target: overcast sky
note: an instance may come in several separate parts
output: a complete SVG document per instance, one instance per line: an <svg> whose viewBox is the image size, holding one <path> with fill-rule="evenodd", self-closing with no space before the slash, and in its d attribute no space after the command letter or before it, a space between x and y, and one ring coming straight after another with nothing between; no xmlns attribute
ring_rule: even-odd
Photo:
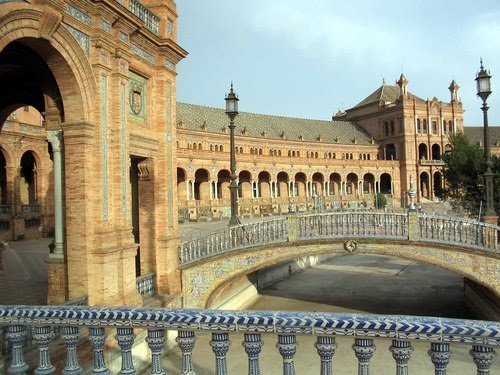
<svg viewBox="0 0 500 375"><path fill-rule="evenodd" d="M190 54L177 65L177 99L182 102L224 108L224 95L229 89L231 80L240 99L240 111L315 119L329 119L338 110L352 107L378 88L384 79L389 84L394 84L402 72L409 81L408 91L424 99L436 97L443 101L450 102L449 84L454 78L460 87L460 95L465 111L465 125L482 125L481 101L476 95L475 77L482 57L485 67L491 71L493 92L488 100L490 125L500 125L500 0L469 1L465 0L398 0L375 1L363 0L342 1L332 0L177 0L178 20L178 43Z"/></svg>

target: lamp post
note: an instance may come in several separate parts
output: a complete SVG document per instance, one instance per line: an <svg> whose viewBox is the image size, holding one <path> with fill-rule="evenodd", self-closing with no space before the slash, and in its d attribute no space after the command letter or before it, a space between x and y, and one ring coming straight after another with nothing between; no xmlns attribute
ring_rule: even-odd
<svg viewBox="0 0 500 375"><path fill-rule="evenodd" d="M225 113L229 116L230 123L229 127L230 131L230 185L231 215L229 222L229 226L234 226L240 224L241 222L237 215L238 211L238 203L237 199L238 189L236 170L235 144L234 135L234 131L235 127L234 120L238 113L238 102L239 100L236 94L233 90L233 83L231 83L231 88L229 94L225 97L226 105L226 109Z"/></svg>
<svg viewBox="0 0 500 375"><path fill-rule="evenodd" d="M483 112L484 136L484 156L485 162L484 162L486 169L484 173L485 186L486 190L486 206L483 221L493 221L496 225L496 213L494 208L493 187L493 181L494 175L491 169L492 164L490 157L490 146L488 134L488 121L487 112L488 108L486 101L491 92L491 87L490 82L491 76L488 71L484 69L482 59L481 60L480 69L476 76L475 80L477 84L477 95L482 99L483 103L481 108Z"/></svg>

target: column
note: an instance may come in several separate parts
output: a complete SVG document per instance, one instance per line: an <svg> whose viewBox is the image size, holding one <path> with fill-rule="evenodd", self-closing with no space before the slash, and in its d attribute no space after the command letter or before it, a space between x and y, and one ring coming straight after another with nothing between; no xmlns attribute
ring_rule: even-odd
<svg viewBox="0 0 500 375"><path fill-rule="evenodd" d="M150 375L166 375L166 373L163 369L161 359L162 351L164 347L165 343L165 334L163 329L159 329L155 330L149 328L146 339L151 352L151 366Z"/></svg>
<svg viewBox="0 0 500 375"><path fill-rule="evenodd" d="M396 375L408 375L408 363L411 357L413 349L410 342L408 341L393 340L392 344L389 348L396 363Z"/></svg>
<svg viewBox="0 0 500 375"><path fill-rule="evenodd" d="M209 199L210 201L214 199L214 192L213 185L213 181L210 181L209 186Z"/></svg>
<svg viewBox="0 0 500 375"><path fill-rule="evenodd" d="M136 372L134 368L132 355L131 350L136 336L133 332L133 328L117 328L117 334L115 337L120 347L122 356L122 360L121 369L118 375L131 374L136 375Z"/></svg>
<svg viewBox="0 0 500 375"><path fill-rule="evenodd" d="M229 347L231 343L228 333L212 333L212 339L210 342L210 346L211 346L216 358L216 362L215 375L228 375L227 368L226 357Z"/></svg>
<svg viewBox="0 0 500 375"><path fill-rule="evenodd" d="M33 338L37 345L39 350L39 361L37 369L34 372L35 375L47 375L55 373L55 367L51 364L49 352L49 346L50 342L54 336L54 333L51 326L35 326L34 329Z"/></svg>
<svg viewBox="0 0 500 375"><path fill-rule="evenodd" d="M479 345L473 345L473 346L469 353L473 358L474 363L476 364L477 370L477 375L490 375L490 367L493 362L493 356L496 354L492 347L485 346Z"/></svg>
<svg viewBox="0 0 500 375"><path fill-rule="evenodd" d="M314 345L317 350L318 355L320 356L321 362L320 375L332 375L332 359L335 353L337 346L335 341L335 337L331 336L318 336L317 341Z"/></svg>
<svg viewBox="0 0 500 375"><path fill-rule="evenodd" d="M264 344L261 340L261 334L244 333L244 340L242 344L248 356L248 375L260 375L259 355Z"/></svg>
<svg viewBox="0 0 500 375"><path fill-rule="evenodd" d="M89 341L92 347L94 352L93 365L93 369L92 374L96 374L109 375L110 373L105 364L104 356L103 352L106 338L105 331L104 327L89 327Z"/></svg>
<svg viewBox="0 0 500 375"><path fill-rule="evenodd" d="M186 200L189 201L190 199L190 192L191 180L186 179Z"/></svg>
<svg viewBox="0 0 500 375"><path fill-rule="evenodd" d="M370 361L374 353L376 348L374 344L372 339L361 339L355 338L355 342L352 347L358 360L358 375L370 375Z"/></svg>
<svg viewBox="0 0 500 375"><path fill-rule="evenodd" d="M64 258L63 247L63 210L62 187L62 161L61 157L62 143L62 130L52 130L46 132L48 141L51 143L53 154L53 164L54 186L54 218L55 222L54 235L54 244L55 246L53 251L50 255L51 258L62 259Z"/></svg>
<svg viewBox="0 0 500 375"><path fill-rule="evenodd" d="M195 181L193 180L191 180L191 199L194 200L195 200Z"/></svg>
<svg viewBox="0 0 500 375"><path fill-rule="evenodd" d="M83 371L78 362L77 351L77 345L79 341L79 327L65 326L61 328L61 337L67 349L66 365L62 372L63 375L79 375Z"/></svg>
<svg viewBox="0 0 500 375"><path fill-rule="evenodd" d="M194 348L196 339L195 337L195 333L191 331L178 331L178 336L175 341L177 342L182 354L182 370L181 375L195 375L192 359L192 352Z"/></svg>
<svg viewBox="0 0 500 375"><path fill-rule="evenodd" d="M295 375L294 361L294 357L297 349L296 336L294 335L284 335L278 334L278 342L275 346L278 348L279 352L283 359L283 375Z"/></svg>
<svg viewBox="0 0 500 375"><path fill-rule="evenodd" d="M431 343L431 348L428 352L429 357L430 356L435 368L435 375L446 375L446 368L450 360L451 354L449 344L445 343Z"/></svg>
<svg viewBox="0 0 500 375"><path fill-rule="evenodd" d="M25 326L19 325L8 325L7 337L11 345L11 363L7 370L7 374L24 374L29 368L28 364L24 360L23 348L25 344L26 340L26 331Z"/></svg>

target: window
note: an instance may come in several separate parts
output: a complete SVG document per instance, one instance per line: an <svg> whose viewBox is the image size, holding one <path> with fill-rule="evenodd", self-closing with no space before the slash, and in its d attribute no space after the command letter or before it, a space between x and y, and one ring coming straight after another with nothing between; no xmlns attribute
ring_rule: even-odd
<svg viewBox="0 0 500 375"><path fill-rule="evenodd" d="M172 35L173 33L173 27L174 29L173 21L169 19L167 21L167 31L168 35Z"/></svg>
<svg viewBox="0 0 500 375"><path fill-rule="evenodd" d="M433 134L437 134L437 123L436 121L432 121L432 132Z"/></svg>
<svg viewBox="0 0 500 375"><path fill-rule="evenodd" d="M420 119L417 119L417 134L420 133L421 133L421 124Z"/></svg>

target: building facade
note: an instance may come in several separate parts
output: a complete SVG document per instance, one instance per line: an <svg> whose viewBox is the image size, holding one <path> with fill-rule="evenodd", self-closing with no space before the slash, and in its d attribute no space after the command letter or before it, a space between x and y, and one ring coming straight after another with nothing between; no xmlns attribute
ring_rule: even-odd
<svg viewBox="0 0 500 375"><path fill-rule="evenodd" d="M329 121L300 119L241 112L236 119L235 147L239 185L239 216L252 217L311 211L343 209L370 209L377 205L377 193L384 194L391 209L409 206L408 192L412 181L418 203L439 201L444 187L442 154L451 151L448 137L458 131L464 132L477 144L481 128L464 128L462 104L458 96L459 85L454 81L449 85L450 101L446 103L435 98L423 100L408 91L408 81L402 74L395 85L383 84L354 107L338 113ZM180 220L210 220L230 216L229 180L229 122L224 110L183 103L177 103L177 187ZM500 151L500 144L497 127L490 128L493 153Z"/></svg>

